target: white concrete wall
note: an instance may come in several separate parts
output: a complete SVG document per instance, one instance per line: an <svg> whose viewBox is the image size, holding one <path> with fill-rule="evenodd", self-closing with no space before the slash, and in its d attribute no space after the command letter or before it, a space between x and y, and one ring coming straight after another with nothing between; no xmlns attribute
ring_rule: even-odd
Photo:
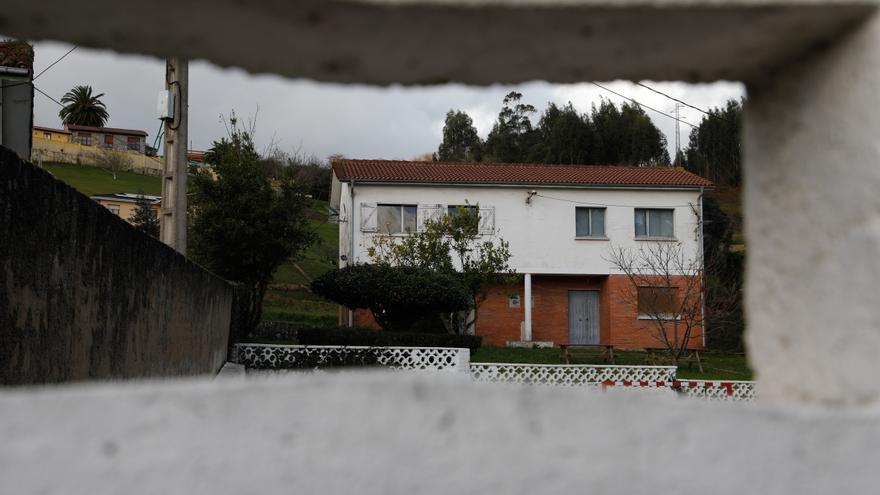
<svg viewBox="0 0 880 495"><path fill-rule="evenodd" d="M369 262L367 251L377 233L361 232L361 214L360 203L427 204L455 205L468 203L495 208L496 239L500 237L509 242L512 255L510 264L519 273L566 274L606 274L619 273L607 260L611 247L637 248L648 241L636 241L634 233L634 207L675 208L674 225L676 239L682 242L686 254L693 258L699 255L699 239L696 232L698 218L690 204L698 208L699 190L589 189L530 187L393 185L356 184L354 210L356 262ZM606 204L606 240L575 239L575 208L579 206L592 207ZM340 223L340 253L348 253L348 223ZM343 183L340 203L348 205L350 201L348 183ZM532 189L538 193L528 205L525 200Z"/></svg>

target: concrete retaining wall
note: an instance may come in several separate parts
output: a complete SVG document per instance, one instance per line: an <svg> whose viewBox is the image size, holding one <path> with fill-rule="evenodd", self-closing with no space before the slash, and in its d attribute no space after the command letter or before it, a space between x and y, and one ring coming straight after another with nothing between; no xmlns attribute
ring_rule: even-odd
<svg viewBox="0 0 880 495"><path fill-rule="evenodd" d="M94 379L189 375L216 372L225 362L233 293L230 285L159 242L139 232L101 206L32 165L23 162L9 151L0 147L0 384L19 384Z"/></svg>

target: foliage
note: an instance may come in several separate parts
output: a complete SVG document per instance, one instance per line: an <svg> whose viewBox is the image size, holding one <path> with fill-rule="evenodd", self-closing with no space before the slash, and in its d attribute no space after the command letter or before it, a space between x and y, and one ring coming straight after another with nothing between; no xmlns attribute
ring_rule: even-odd
<svg viewBox="0 0 880 495"><path fill-rule="evenodd" d="M136 202L136 207L133 215L130 220L134 227L148 235L154 238L159 238L160 230L160 224L156 210L151 202L145 198L143 191L138 191L139 196Z"/></svg>
<svg viewBox="0 0 880 495"><path fill-rule="evenodd" d="M446 116L443 132L443 139L436 155L437 161L450 162L477 162L481 159L483 143L479 136L471 118L466 113L456 110L450 110Z"/></svg>
<svg viewBox="0 0 880 495"><path fill-rule="evenodd" d="M114 180L117 178L117 174L122 171L127 171L131 169L133 165L133 161L131 157L127 152L111 149L99 149L91 154L92 160L96 167L102 168L108 170L112 173Z"/></svg>
<svg viewBox="0 0 880 495"><path fill-rule="evenodd" d="M742 101L729 100L724 108L714 108L709 110L709 115L704 116L698 127L691 132L688 146L685 152L685 168L697 174L710 179L719 184L732 185L740 185L742 176L741 153Z"/></svg>
<svg viewBox="0 0 880 495"><path fill-rule="evenodd" d="M496 241L491 238L485 239L479 233L479 205L474 206L466 205L449 214L442 214L438 218L426 221L422 230L402 238L379 236L373 237L373 244L368 251L373 263L418 267L454 276L470 293L470 303L467 309L474 310L485 300L492 285L509 283L513 271L507 263L511 255L508 243L500 238ZM472 311L470 320L459 314L453 315L449 325L457 332L463 332L476 323L477 311Z"/></svg>
<svg viewBox="0 0 880 495"><path fill-rule="evenodd" d="M271 181L260 165L260 156L255 150L251 134L238 128L234 113L230 120L230 137L216 141L206 155L206 161L214 166L216 177L206 172L197 173L191 182L190 216L191 220L190 254L195 260L222 277L242 284L251 291L250 311L245 324L253 328L261 319L262 301L274 271L286 260L298 257L314 240L315 235L309 227L306 217L309 204L299 185L288 172Z"/></svg>
<svg viewBox="0 0 880 495"><path fill-rule="evenodd" d="M109 117L105 104L100 99L104 94L93 95L91 86L77 85L61 98L61 102L64 106L59 113L60 118L65 125L81 125L99 127L104 127Z"/></svg>
<svg viewBox="0 0 880 495"><path fill-rule="evenodd" d="M496 121L485 142L485 157L487 161L503 163L519 163L527 161L531 150L537 138L528 116L536 112L535 106L528 104L521 103L522 94L514 91L505 96L502 108Z"/></svg>
<svg viewBox="0 0 880 495"><path fill-rule="evenodd" d="M594 105L592 111L592 122L597 134L597 149L593 156L594 163L604 164L645 165L668 165L670 161L667 149L665 136L653 123L641 107L636 104L624 103L620 109L609 101L603 99L598 107Z"/></svg>
<svg viewBox="0 0 880 495"><path fill-rule="evenodd" d="M288 341L303 345L373 346L436 347L468 348L473 351L480 347L482 338L478 336L443 334L435 334L419 332L389 332L363 327L344 327L330 326L315 328L307 328L281 323L261 323L254 333L256 340L265 341Z"/></svg>
<svg viewBox="0 0 880 495"><path fill-rule="evenodd" d="M742 299L744 259L743 253L731 251L732 235L731 220L721 209L717 201L712 198L704 198L703 208L704 228L704 255L705 261L707 326L712 330L709 336L708 343L712 348L730 350L739 350L743 349L742 336L744 328L744 320Z"/></svg>
<svg viewBox="0 0 880 495"><path fill-rule="evenodd" d="M554 103L550 103L542 115L538 125L537 132L539 137L533 150L530 161L538 163L583 164L594 163L597 143L597 136L588 116L582 116L578 114L570 102L561 108Z"/></svg>
<svg viewBox="0 0 880 495"><path fill-rule="evenodd" d="M440 314L463 310L470 305L470 296L458 280L449 275L414 266L393 266L385 264L350 265L341 269L331 270L312 282L311 288L317 294L351 309L369 309L381 327L389 331L405 331L413 329L420 322Z"/></svg>

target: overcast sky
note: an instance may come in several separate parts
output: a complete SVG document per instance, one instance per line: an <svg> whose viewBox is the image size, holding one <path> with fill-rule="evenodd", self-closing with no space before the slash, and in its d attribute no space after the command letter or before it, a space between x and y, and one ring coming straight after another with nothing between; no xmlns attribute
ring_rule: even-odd
<svg viewBox="0 0 880 495"><path fill-rule="evenodd" d="M445 113L452 108L464 110L472 117L481 137L485 138L499 112L504 94L514 89L524 94L523 100L541 110L551 101L563 105L570 100L579 111L585 112L603 96L620 105L622 99L587 83L566 85L532 82L515 86L476 87L459 85L408 88L402 87L379 88L363 86L327 84L268 75L251 75L242 70L218 68L203 60L190 63L189 137L192 149L203 150L226 132L220 117L234 110L243 121L256 116L256 142L262 150L273 142L286 152L299 151L322 158L336 153L351 158L409 159L436 150L441 139ZM35 81L35 86L57 100L74 85L91 85L96 93L102 93L110 115L108 126L143 130L149 133L148 142L155 140L159 124L156 115L157 93L164 88L164 61L147 57L115 54L109 51L78 48ZM720 106L728 99L744 96L742 84L725 82L708 85L645 82L660 90L701 108ZM607 87L655 108L672 114L675 102L628 82L612 82ZM62 43L35 43L35 70L37 74L73 47ZM57 104L37 92L35 96L35 125L61 127ZM673 157L675 121L648 110L653 122L666 134ZM699 123L701 114L696 110L682 108L681 119L694 124ZM690 127L681 124L682 146L686 145Z"/></svg>

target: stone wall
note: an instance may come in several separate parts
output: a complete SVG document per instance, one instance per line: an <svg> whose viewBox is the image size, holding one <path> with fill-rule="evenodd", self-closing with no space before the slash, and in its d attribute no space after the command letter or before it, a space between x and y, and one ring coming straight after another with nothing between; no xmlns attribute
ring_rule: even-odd
<svg viewBox="0 0 880 495"><path fill-rule="evenodd" d="M154 239L144 235L101 206L37 168L18 159L13 153L0 147L0 384L19 384L97 379L192 375L216 372L225 362L233 293L231 286Z"/></svg>

